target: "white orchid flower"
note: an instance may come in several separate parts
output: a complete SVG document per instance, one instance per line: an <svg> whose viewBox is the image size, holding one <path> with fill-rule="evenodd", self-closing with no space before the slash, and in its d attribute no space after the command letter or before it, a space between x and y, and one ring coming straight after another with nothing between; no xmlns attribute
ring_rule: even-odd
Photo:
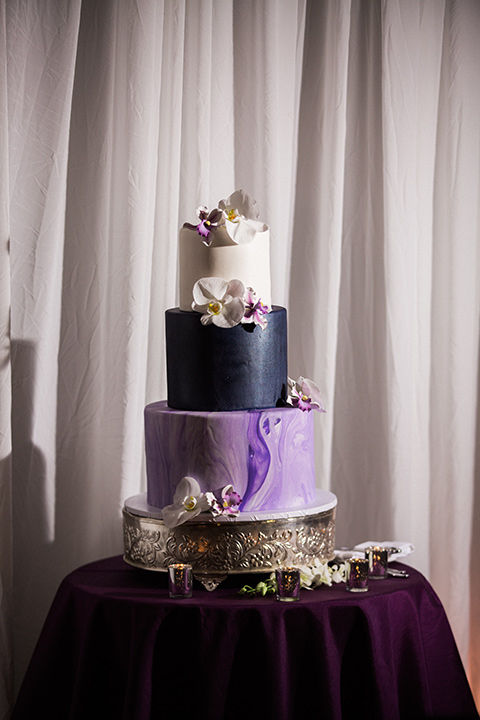
<svg viewBox="0 0 480 720"><path fill-rule="evenodd" d="M192 310L203 313L201 320L203 325L214 324L223 328L229 328L239 324L244 317L245 307L244 299L245 287L241 281L235 279L228 281L215 277L206 277L197 281L193 288L193 297Z"/></svg>
<svg viewBox="0 0 480 720"><path fill-rule="evenodd" d="M163 521L168 528L174 528L195 517L201 513L210 510L214 497L212 493L202 493L199 483L193 478L185 476L180 481L175 492L173 504L167 506L163 508Z"/></svg>
<svg viewBox="0 0 480 720"><path fill-rule="evenodd" d="M311 569L314 576L313 584L316 586L323 584L330 586L332 585L332 572L327 562L323 563L316 558L315 559L314 564Z"/></svg>
<svg viewBox="0 0 480 720"><path fill-rule="evenodd" d="M311 568L305 565L306 566L299 566L300 574L300 587L303 589L308 589L313 590L312 584L314 580L314 574Z"/></svg>
<svg viewBox="0 0 480 720"><path fill-rule="evenodd" d="M337 584L345 581L346 577L346 569L345 562L339 565L335 565L331 566L332 576L332 581Z"/></svg>
<svg viewBox="0 0 480 720"><path fill-rule="evenodd" d="M219 202L218 207L222 210L226 229L229 236L236 244L247 244L251 242L256 238L258 234L264 232L269 229L268 225L258 220L259 215L256 202L249 194L242 190L236 191L226 199Z"/></svg>

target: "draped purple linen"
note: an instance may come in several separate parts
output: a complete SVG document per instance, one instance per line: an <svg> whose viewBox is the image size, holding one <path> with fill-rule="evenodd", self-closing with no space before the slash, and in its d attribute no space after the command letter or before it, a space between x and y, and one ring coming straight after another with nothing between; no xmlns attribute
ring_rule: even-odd
<svg viewBox="0 0 480 720"><path fill-rule="evenodd" d="M370 583L369 593L360 595L347 594L344 584L302 592L298 604L278 603L273 596L254 599L238 595L238 588L252 578L244 576L230 577L212 593L196 582L192 599L172 600L168 595L166 574L138 570L125 564L121 557L111 557L79 568L64 579L53 603L22 686L12 720L44 716L52 720L110 719L141 720L182 717L221 719L257 717L287 720L300 717L394 719L478 717L449 623L436 593L420 573L409 568L409 579L390 578Z"/></svg>

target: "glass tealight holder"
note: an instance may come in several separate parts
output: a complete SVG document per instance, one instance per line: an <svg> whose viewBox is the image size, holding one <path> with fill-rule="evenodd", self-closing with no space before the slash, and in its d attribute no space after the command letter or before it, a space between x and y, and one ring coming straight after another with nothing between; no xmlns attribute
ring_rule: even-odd
<svg viewBox="0 0 480 720"><path fill-rule="evenodd" d="M368 591L368 573L369 563L366 558L353 557L346 561L346 587L347 591L359 593Z"/></svg>
<svg viewBox="0 0 480 720"><path fill-rule="evenodd" d="M365 549L365 555L369 564L369 579L383 579L387 578L388 572L388 564L389 552L388 548L377 546L372 546Z"/></svg>
<svg viewBox="0 0 480 720"><path fill-rule="evenodd" d="M177 563L168 566L168 572L169 594L170 597L179 599L192 597L192 568L191 564Z"/></svg>
<svg viewBox="0 0 480 720"><path fill-rule="evenodd" d="M281 567L276 569L275 573L277 586L276 599L283 602L290 602L300 600L300 570L295 567Z"/></svg>

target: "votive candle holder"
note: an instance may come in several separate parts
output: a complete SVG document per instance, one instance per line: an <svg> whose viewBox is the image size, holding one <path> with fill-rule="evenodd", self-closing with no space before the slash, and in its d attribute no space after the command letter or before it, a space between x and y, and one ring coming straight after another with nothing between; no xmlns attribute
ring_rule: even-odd
<svg viewBox="0 0 480 720"><path fill-rule="evenodd" d="M387 578L388 572L388 566L389 552L388 548L377 546L372 546L365 549L365 555L369 564L369 578L374 580Z"/></svg>
<svg viewBox="0 0 480 720"><path fill-rule="evenodd" d="M276 569L275 573L277 586L276 599L283 602L287 602L298 601L300 598L300 568L285 566Z"/></svg>
<svg viewBox="0 0 480 720"><path fill-rule="evenodd" d="M358 593L368 591L368 573L369 563L366 558L353 557L346 560L346 591Z"/></svg>
<svg viewBox="0 0 480 720"><path fill-rule="evenodd" d="M179 599L192 597L192 567L190 564L180 563L176 563L168 566L169 597Z"/></svg>

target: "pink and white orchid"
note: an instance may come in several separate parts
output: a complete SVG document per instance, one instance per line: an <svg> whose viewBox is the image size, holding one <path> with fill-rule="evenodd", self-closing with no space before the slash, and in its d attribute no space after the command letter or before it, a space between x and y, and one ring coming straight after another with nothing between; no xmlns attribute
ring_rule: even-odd
<svg viewBox="0 0 480 720"><path fill-rule="evenodd" d="M288 377L288 395L287 402L293 406L299 408L303 411L308 411L314 409L322 412L326 412L323 406L323 403L319 388L314 382L301 376L296 382Z"/></svg>
<svg viewBox="0 0 480 720"><path fill-rule="evenodd" d="M227 232L230 238L237 244L247 244L251 242L256 238L258 234L267 231L269 226L258 220L259 215L256 201L249 194L242 190L238 190L233 193L226 199L219 201L219 209L223 211L223 216Z"/></svg>
<svg viewBox="0 0 480 720"><path fill-rule="evenodd" d="M192 310L203 313L201 320L203 325L213 324L223 328L229 328L239 324L243 320L245 308L244 301L245 287L240 280L233 279L228 282L222 278L208 277L197 281L193 288L193 297Z"/></svg>
<svg viewBox="0 0 480 720"><path fill-rule="evenodd" d="M222 514L232 517L239 515L239 506L243 500L238 493L234 489L233 485L228 485L223 488L221 493L222 501Z"/></svg>
<svg viewBox="0 0 480 720"><path fill-rule="evenodd" d="M186 222L183 227L197 231L198 235L200 235L204 244L208 247L210 246L213 238L213 234L222 219L222 211L217 208L209 212L207 206L201 206L197 208L196 213L199 220L198 224L194 225L190 223Z"/></svg>
<svg viewBox="0 0 480 720"><path fill-rule="evenodd" d="M252 322L259 325L263 331L267 325L267 320L264 316L270 312L270 307L262 303L260 299L257 299L256 293L252 288L248 287L245 294L245 313L241 323L247 324Z"/></svg>

